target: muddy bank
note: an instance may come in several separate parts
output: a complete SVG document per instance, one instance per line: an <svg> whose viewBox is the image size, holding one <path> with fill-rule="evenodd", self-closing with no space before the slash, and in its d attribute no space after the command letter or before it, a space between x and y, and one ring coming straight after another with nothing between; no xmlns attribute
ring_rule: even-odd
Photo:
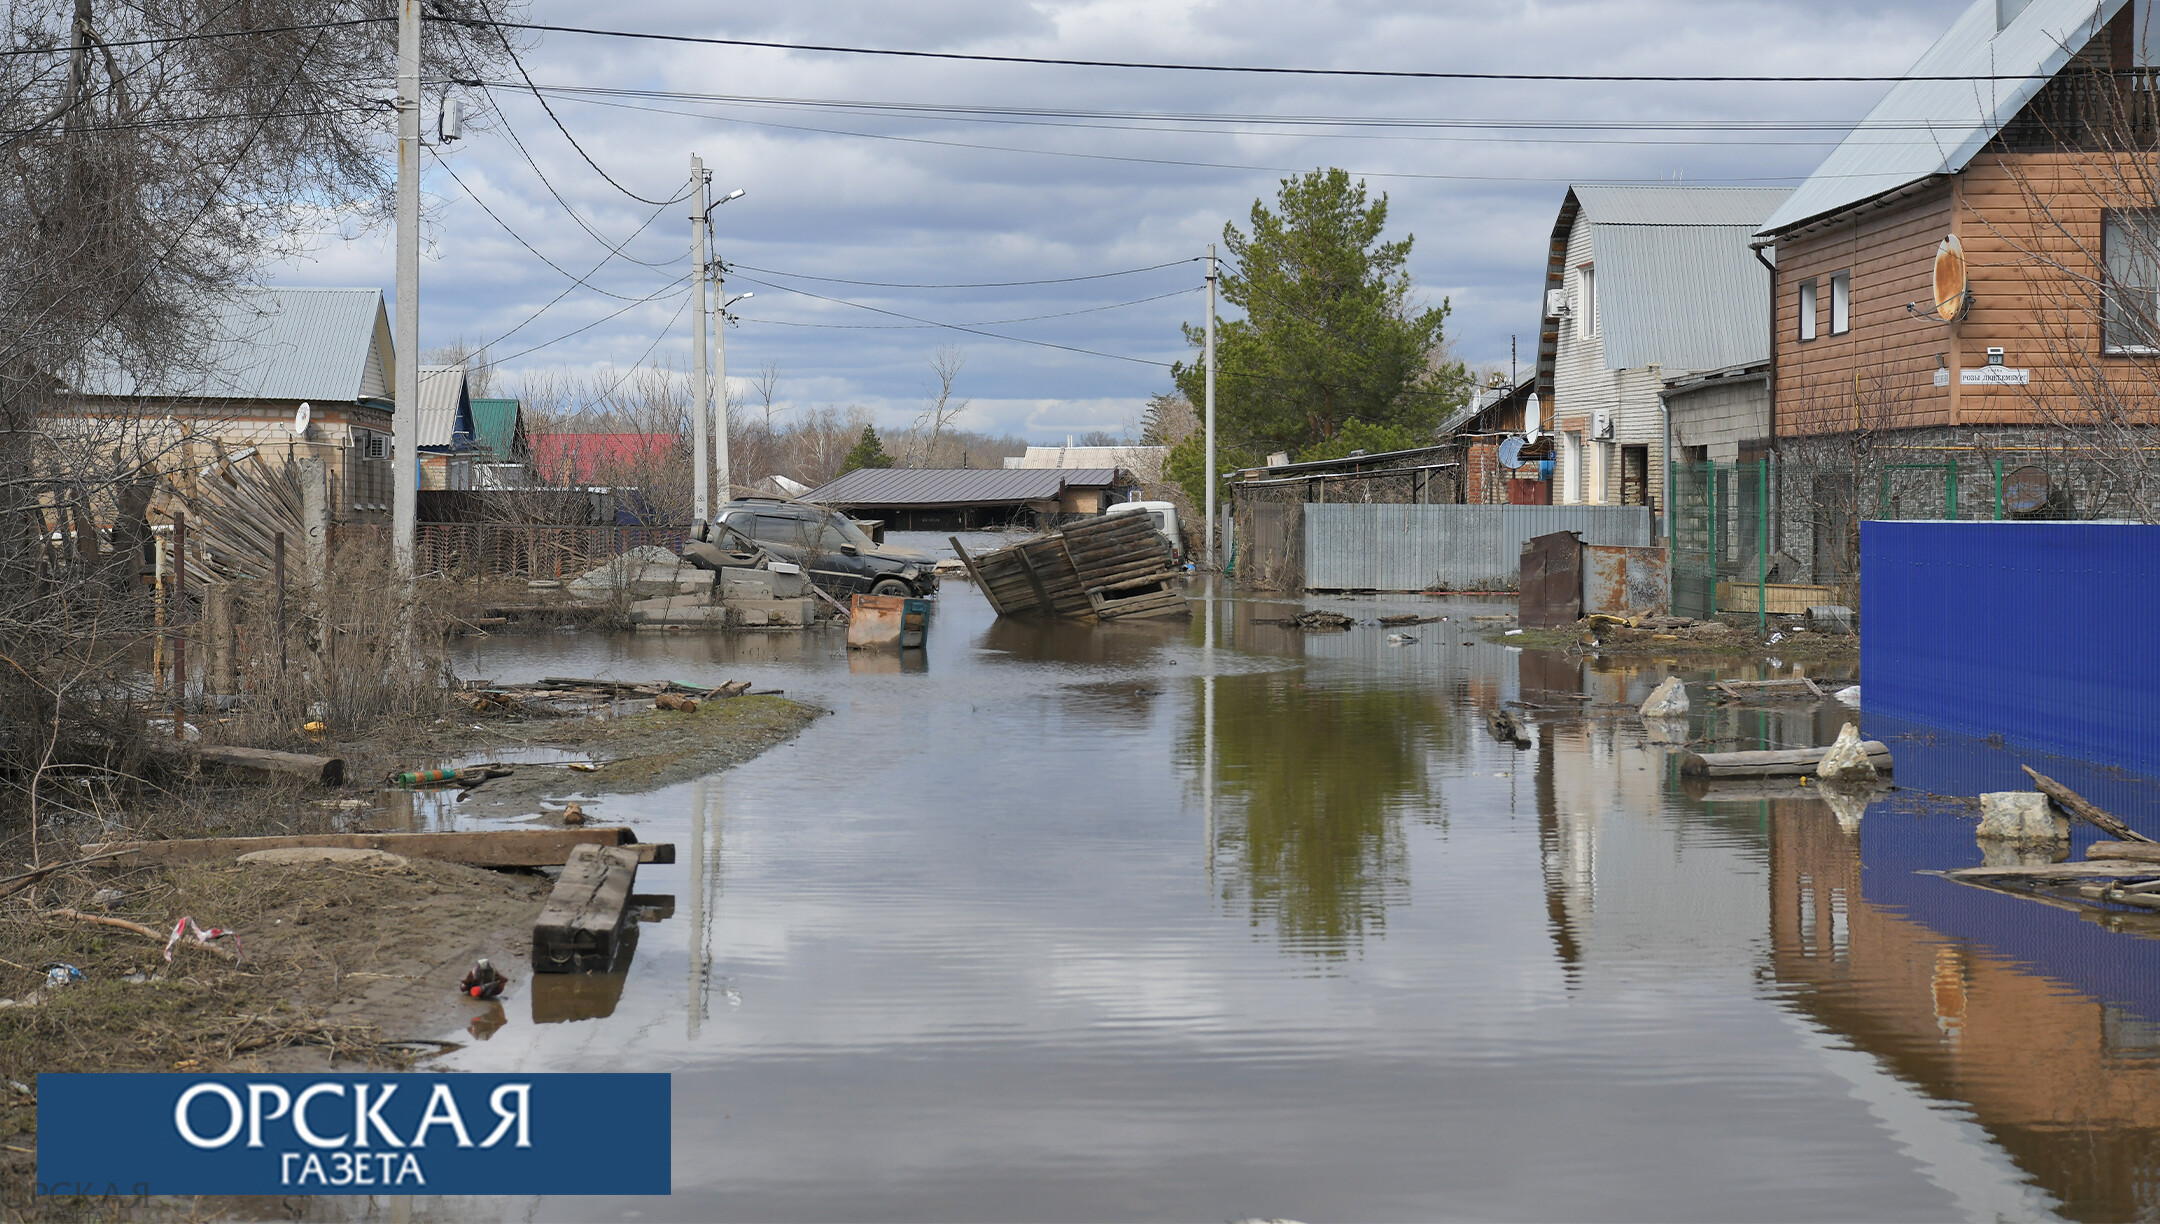
<svg viewBox="0 0 2160 1224"><path fill-rule="evenodd" d="M1528 649L1591 650L1606 658L1679 659L1707 662L1739 661L1823 664L1858 662L1861 642L1855 634L1825 634L1773 624L1769 635L1760 633L1751 618L1743 627L1729 621L1702 622L1691 626L1662 629L1632 628L1584 621L1570 626L1513 630L1513 626L1491 622L1480 633L1485 640Z"/></svg>
<svg viewBox="0 0 2160 1224"><path fill-rule="evenodd" d="M0 1065L0 1217L69 1214L63 1200L34 1200L36 1076L47 1071L307 1071L340 1064L398 1070L443 1048L434 1040L462 1029L481 1039L506 1021L504 1006L573 1014L588 1003L575 987L543 1001L529 969L531 925L552 885L549 876L387 856L372 861L271 864L209 863L120 868L93 863L48 876L0 901ZM348 756L354 784L338 791L288 786L207 786L144 800L126 821L129 831L161 836L262 834L383 827L412 800L379 782L393 768L429 767L521 755L600 763L594 773L529 763L469 794L457 814L494 817L496 827L562 823L561 803L580 800L602 824L607 795L647 790L727 769L795 736L821 711L774 695L702 703L695 713L647 710L604 719L480 716L467 709L434 725L316 749ZM509 973L514 982L502 1001L478 1002L459 993L458 978L482 955ZM182 916L238 933L205 949L183 942L168 965L162 938ZM82 977L51 986L47 967L69 965ZM557 974L541 984L543 994L567 981ZM155 937L95 919L137 924ZM73 851L47 845L47 862Z"/></svg>

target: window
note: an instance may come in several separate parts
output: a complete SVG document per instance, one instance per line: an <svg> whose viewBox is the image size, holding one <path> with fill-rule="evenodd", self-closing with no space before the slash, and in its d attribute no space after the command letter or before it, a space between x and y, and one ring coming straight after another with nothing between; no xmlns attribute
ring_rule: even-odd
<svg viewBox="0 0 2160 1224"><path fill-rule="evenodd" d="M2113 212L2106 216L2103 235L2107 280L2104 305L2104 345L2107 352L2160 352L2160 258L2160 212Z"/></svg>
<svg viewBox="0 0 2160 1224"><path fill-rule="evenodd" d="M754 537L761 542L798 546L815 530L797 518L759 514L755 516Z"/></svg>
<svg viewBox="0 0 2160 1224"><path fill-rule="evenodd" d="M1798 340L1809 341L1816 338L1818 317L1817 281L1811 279L1798 282Z"/></svg>
<svg viewBox="0 0 2160 1224"><path fill-rule="evenodd" d="M1850 285L1851 275L1849 271L1834 273L1831 279L1831 315L1830 330L1833 335L1846 333L1850 328Z"/></svg>
<svg viewBox="0 0 2160 1224"><path fill-rule="evenodd" d="M1598 335L1598 307L1594 266L1587 264L1579 267L1578 272L1577 332L1578 338L1587 339Z"/></svg>

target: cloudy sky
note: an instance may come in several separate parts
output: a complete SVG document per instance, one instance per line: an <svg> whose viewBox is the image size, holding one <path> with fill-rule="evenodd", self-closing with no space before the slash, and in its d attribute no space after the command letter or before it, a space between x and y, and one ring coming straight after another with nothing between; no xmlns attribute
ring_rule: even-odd
<svg viewBox="0 0 2160 1224"><path fill-rule="evenodd" d="M1449 333L1462 359L1506 365L1512 336L1532 355L1546 239L1569 181L1796 184L1887 87L1877 84L1454 82L1014 65L688 44L544 32L523 61L576 146L514 77L462 95L493 113L464 140L429 155L422 344L486 343L510 382L548 372L606 376L644 361L690 366L689 205L651 206L683 192L693 152L714 169L714 195L745 191L714 214L740 322L727 333L728 376L739 394L765 365L776 369L775 407L863 404L897 427L921 411L935 351L954 345L966 359L956 393L973 401L962 426L1050 442L1087 429L1123 430L1187 351L1178 324L1203 318L1201 253L1287 173L1341 165L1390 198L1390 232L1417 236L1409 267L1424 296L1453 303ZM1709 75L1891 75L1906 69L1964 7L1962 0L1377 4L1136 0L926 0L906 6L857 0L607 6L535 0L525 18L535 23L778 42L1100 60L1429 71ZM388 233L324 239L310 257L275 269L279 284L394 286Z"/></svg>

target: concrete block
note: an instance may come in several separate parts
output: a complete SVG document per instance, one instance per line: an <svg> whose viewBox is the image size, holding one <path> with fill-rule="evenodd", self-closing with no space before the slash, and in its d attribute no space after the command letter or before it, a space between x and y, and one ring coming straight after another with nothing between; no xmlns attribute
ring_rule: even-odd
<svg viewBox="0 0 2160 1224"><path fill-rule="evenodd" d="M807 596L809 583L798 568L791 565L784 569L753 569L741 567L728 567L719 571L723 599L794 599Z"/></svg>
<svg viewBox="0 0 2160 1224"><path fill-rule="evenodd" d="M710 595L714 589L713 573L688 566L677 572L674 585L674 593L690 595Z"/></svg>
<svg viewBox="0 0 2160 1224"><path fill-rule="evenodd" d="M1657 718L1683 718L1688 714L1690 706L1683 682L1677 677L1669 677L1653 691L1640 708L1640 716L1646 720Z"/></svg>
<svg viewBox="0 0 2160 1224"><path fill-rule="evenodd" d="M1855 723L1844 723L1834 743L1825 753L1816 770L1817 776L1826 782L1859 783L1872 783L1878 776L1877 768L1866 752Z"/></svg>
<svg viewBox="0 0 2160 1224"><path fill-rule="evenodd" d="M1851 608L1840 605L1814 605L1807 609L1808 627L1814 631L1830 634L1849 634L1853 632L1853 613Z"/></svg>
<svg viewBox="0 0 2160 1224"><path fill-rule="evenodd" d="M730 599L726 604L728 626L738 628L776 628L799 629L814 625L817 621L816 604L810 599L753 599Z"/></svg>
<svg viewBox="0 0 2160 1224"><path fill-rule="evenodd" d="M2036 791L1988 792L1980 795L1982 816L1977 836L1983 839L2035 843L2050 843L2069 840L2069 821L2054 812L2046 796Z"/></svg>
<svg viewBox="0 0 2160 1224"><path fill-rule="evenodd" d="M639 600L631 604L629 614L632 624L702 624L719 625L724 623L724 609L713 603L708 595L676 595Z"/></svg>

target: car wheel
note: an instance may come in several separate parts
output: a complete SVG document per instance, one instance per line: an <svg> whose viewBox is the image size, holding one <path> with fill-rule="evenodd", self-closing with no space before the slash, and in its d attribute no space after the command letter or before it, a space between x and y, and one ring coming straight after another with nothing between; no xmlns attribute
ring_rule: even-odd
<svg viewBox="0 0 2160 1224"><path fill-rule="evenodd" d="M912 595L912 590L903 579L888 577L879 580L872 585L869 593L874 596L886 596L907 597Z"/></svg>

